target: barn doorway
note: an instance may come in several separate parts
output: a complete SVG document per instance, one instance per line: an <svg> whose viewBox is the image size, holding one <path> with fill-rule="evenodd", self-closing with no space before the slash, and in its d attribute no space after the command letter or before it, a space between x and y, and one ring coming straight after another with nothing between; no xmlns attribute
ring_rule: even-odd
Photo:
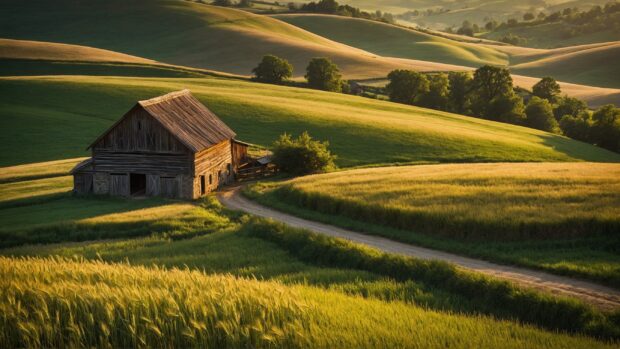
<svg viewBox="0 0 620 349"><path fill-rule="evenodd" d="M131 173L130 176L130 194L133 196L144 196L146 193L146 175L144 174L137 174Z"/></svg>

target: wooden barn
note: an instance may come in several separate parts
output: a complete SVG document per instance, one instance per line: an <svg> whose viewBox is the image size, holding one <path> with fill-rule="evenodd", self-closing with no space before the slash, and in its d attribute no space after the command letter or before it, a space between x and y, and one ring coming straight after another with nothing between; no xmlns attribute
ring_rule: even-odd
<svg viewBox="0 0 620 349"><path fill-rule="evenodd" d="M192 96L189 90L182 90L144 101L140 101L119 120L93 142L88 148L92 150L92 157L78 164L72 171L74 178L74 193L79 194L106 194L116 196L160 196L174 198L192 199L197 198L234 181L237 170L247 159L247 144L236 140L235 133L205 106Z"/></svg>

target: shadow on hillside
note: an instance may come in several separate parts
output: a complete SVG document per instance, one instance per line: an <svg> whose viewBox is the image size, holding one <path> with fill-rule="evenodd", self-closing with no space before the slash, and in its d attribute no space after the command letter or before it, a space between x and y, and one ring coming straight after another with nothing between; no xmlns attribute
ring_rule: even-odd
<svg viewBox="0 0 620 349"><path fill-rule="evenodd" d="M556 151L576 159L580 160L596 162L620 162L620 154L583 142L575 140L563 136L548 134L538 136L543 140L543 144L552 148Z"/></svg>

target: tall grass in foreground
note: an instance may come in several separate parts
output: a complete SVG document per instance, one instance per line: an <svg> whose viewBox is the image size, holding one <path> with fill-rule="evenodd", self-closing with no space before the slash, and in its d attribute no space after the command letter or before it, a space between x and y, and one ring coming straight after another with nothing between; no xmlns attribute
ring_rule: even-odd
<svg viewBox="0 0 620 349"><path fill-rule="evenodd" d="M0 257L0 347L129 347L170 348L174 347L229 348L351 348L355 347L382 348L404 347L415 348L524 348L597 348L612 347L592 339L545 332L529 327L482 317L469 317L437 313L399 303L390 303L347 296L304 286L287 287L275 282L263 282L219 275L209 276L197 271L140 267L123 264L107 264L100 261L89 262L56 258L40 259L36 258L22 259Z"/></svg>
<svg viewBox="0 0 620 349"><path fill-rule="evenodd" d="M606 338L620 338L620 312L603 313L589 306L572 299L555 296L515 286L511 283L479 274L458 269L453 265L438 261L429 261L381 252L375 249L355 244L348 241L310 232L305 230L293 229L279 223L263 219L252 219L246 226L247 231L253 236L259 237L277 244L303 261L321 265L363 270L393 278L398 281L414 280L443 292L453 293L469 298L479 312L541 326L549 329L583 333Z"/></svg>
<svg viewBox="0 0 620 349"><path fill-rule="evenodd" d="M289 203L323 213L337 215L399 229L408 229L436 236L473 240L506 240L603 236L617 237L620 230L620 165L587 163L522 163L518 164L475 164L429 165L363 169L304 177L285 182L268 194Z"/></svg>

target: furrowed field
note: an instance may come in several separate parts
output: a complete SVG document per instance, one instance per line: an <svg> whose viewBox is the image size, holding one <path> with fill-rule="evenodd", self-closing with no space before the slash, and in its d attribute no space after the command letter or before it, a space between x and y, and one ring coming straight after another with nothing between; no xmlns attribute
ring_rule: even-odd
<svg viewBox="0 0 620 349"><path fill-rule="evenodd" d="M263 203L292 212L346 226L353 227L407 242L418 243L496 260L541 268L556 272L593 278L620 287L620 261L618 257L620 222L620 166L613 164L575 163L532 163L528 164L487 164L433 165L362 169L303 177L289 181L255 187L248 194ZM365 222L388 228L370 227L355 222Z"/></svg>

